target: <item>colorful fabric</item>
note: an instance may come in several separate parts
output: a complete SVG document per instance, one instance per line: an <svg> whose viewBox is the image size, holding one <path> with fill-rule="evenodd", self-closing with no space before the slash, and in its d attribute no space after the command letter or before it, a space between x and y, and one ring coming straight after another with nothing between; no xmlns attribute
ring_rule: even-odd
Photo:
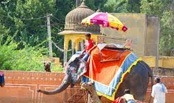
<svg viewBox="0 0 174 103"><path fill-rule="evenodd" d="M113 103L125 103L125 102L124 98L120 97L117 97L119 98L115 98L117 99L112 102Z"/></svg>
<svg viewBox="0 0 174 103"><path fill-rule="evenodd" d="M98 94L99 95L103 96L111 100L114 100L115 94L117 91L121 83L123 82L124 78L128 72L130 72L132 66L136 64L139 59L138 58L135 54L128 50L115 50L103 48L102 50L98 50L100 49L96 47L91 52L90 58L88 64L89 62L89 67L87 68L87 72L84 74L87 80L88 79L94 81L94 85L96 90Z"/></svg>
<svg viewBox="0 0 174 103"><path fill-rule="evenodd" d="M110 27L114 29L120 30L121 31L125 31L123 32L127 31L127 27L123 25L123 24L119 19L112 15L106 12L107 13L103 12L97 12L89 16L88 17L83 19L81 23L85 25L94 25L92 24L100 25L104 27Z"/></svg>

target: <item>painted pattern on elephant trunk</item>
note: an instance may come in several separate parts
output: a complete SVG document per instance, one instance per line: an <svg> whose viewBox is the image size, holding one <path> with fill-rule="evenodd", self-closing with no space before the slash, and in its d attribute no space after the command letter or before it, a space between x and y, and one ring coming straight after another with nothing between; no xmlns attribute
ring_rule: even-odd
<svg viewBox="0 0 174 103"><path fill-rule="evenodd" d="M57 88L53 90L48 91L39 89L38 92L48 95L51 95L62 92L64 90L70 85L72 87L77 83L79 82L79 78L86 72L85 66L87 65L85 63L81 63L79 56L79 54L75 54L77 55L73 55L65 67L65 76L60 86Z"/></svg>

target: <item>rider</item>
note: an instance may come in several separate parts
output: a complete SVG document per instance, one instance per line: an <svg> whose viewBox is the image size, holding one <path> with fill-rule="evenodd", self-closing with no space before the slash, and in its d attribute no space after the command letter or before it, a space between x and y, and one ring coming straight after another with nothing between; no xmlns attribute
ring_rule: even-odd
<svg viewBox="0 0 174 103"><path fill-rule="evenodd" d="M92 34L88 33L86 34L85 35L85 40L86 38L85 43L85 48L82 52L81 56L83 56L82 60L87 61L87 60L89 56L88 52L95 44L95 42L91 39L91 35Z"/></svg>
<svg viewBox="0 0 174 103"><path fill-rule="evenodd" d="M80 57L83 59L81 59L84 64L85 62L85 65L88 59L89 55L88 53L91 48L95 45L95 42L91 39L91 35L92 34L88 33L86 34L85 35L85 40L86 38L85 43L85 48L81 54ZM82 83L85 82L89 82L89 80L83 76L82 77ZM91 83L94 83L92 82L94 81L90 80Z"/></svg>

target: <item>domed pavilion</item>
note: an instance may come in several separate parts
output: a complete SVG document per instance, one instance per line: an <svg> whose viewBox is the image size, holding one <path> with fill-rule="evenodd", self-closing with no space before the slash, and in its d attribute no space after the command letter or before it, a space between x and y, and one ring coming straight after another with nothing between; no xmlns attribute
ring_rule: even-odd
<svg viewBox="0 0 174 103"><path fill-rule="evenodd" d="M90 9L85 5L84 1L83 1L80 6L79 6L71 11L67 14L65 20L65 24L64 31L58 33L58 34L63 35L64 35L64 63L67 62L67 53L68 49L72 49L72 54L74 53L74 49L76 51L83 49L83 47L82 43L85 39L85 36L83 36L87 33L91 33L92 34L91 36L94 41L97 42L98 35L100 35L100 27L95 25L85 26L81 24L82 19L83 19L96 12L94 12L94 11ZM69 47L70 43L72 47Z"/></svg>

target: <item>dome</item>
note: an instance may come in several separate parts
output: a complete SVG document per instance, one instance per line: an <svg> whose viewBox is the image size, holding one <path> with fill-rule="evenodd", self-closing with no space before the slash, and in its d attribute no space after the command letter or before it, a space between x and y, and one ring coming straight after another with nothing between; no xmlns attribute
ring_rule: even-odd
<svg viewBox="0 0 174 103"><path fill-rule="evenodd" d="M84 1L83 1L80 6L74 9L67 14L65 20L65 24L64 31L60 34L66 34L64 33L69 31L80 32L90 32L94 34L98 34L100 33L100 29L99 26L94 25L90 26L85 26L81 24L82 19L83 19L94 13L94 11L90 9L85 5Z"/></svg>

